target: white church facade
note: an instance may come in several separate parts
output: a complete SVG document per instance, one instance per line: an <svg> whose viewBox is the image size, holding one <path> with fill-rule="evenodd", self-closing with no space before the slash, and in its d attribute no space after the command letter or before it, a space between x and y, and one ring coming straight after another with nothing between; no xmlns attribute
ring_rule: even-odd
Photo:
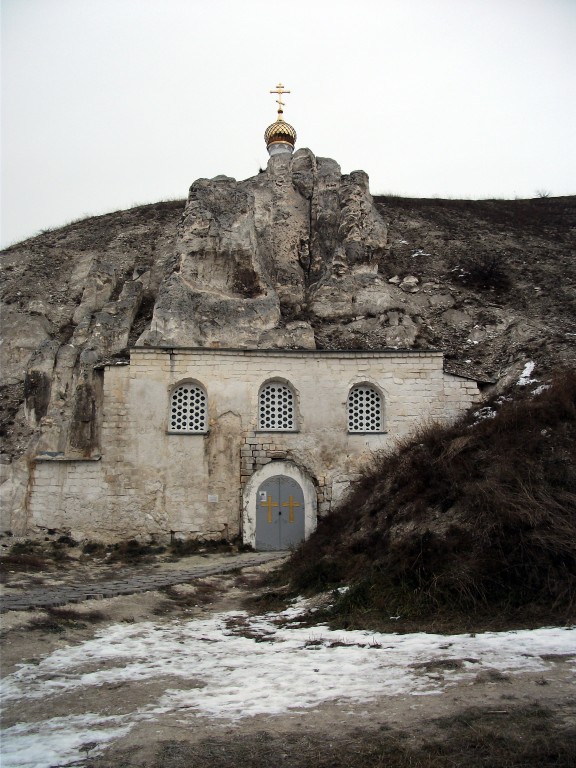
<svg viewBox="0 0 576 768"><path fill-rule="evenodd" d="M75 537L111 541L134 537L224 539L240 539L258 549L287 549L313 531L318 516L328 513L344 494L374 452L391 447L422 422L451 420L479 399L477 383L444 372L441 352L407 350L351 351L149 348L132 348L129 365L108 365L100 371L103 389L99 453L85 458L71 458L52 452L37 455L29 495L29 529L70 530Z"/></svg>

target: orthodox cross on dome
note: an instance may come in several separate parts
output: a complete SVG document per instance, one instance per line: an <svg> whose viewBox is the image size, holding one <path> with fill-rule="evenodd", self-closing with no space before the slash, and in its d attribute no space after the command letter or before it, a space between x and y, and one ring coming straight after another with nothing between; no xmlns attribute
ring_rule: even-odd
<svg viewBox="0 0 576 768"><path fill-rule="evenodd" d="M282 99L282 95L291 93L290 90L285 90L283 84L279 83L276 87L276 89L269 92L272 94L276 94L280 97L275 101L279 105L278 109L278 113L280 116L283 112L284 101L283 103Z"/></svg>
<svg viewBox="0 0 576 768"><path fill-rule="evenodd" d="M275 122L266 129L264 137L269 155L282 154L288 153L292 155L297 137L295 129L283 119L283 104L282 95L292 93L285 88L283 84L279 83L274 90L269 91L272 94L277 94L278 98L276 101L278 105L278 115Z"/></svg>

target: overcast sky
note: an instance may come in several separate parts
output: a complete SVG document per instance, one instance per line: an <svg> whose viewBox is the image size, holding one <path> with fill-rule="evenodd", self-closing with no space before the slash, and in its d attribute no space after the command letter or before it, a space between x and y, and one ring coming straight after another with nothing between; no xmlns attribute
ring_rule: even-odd
<svg viewBox="0 0 576 768"><path fill-rule="evenodd" d="M297 146L338 160L344 173L361 168L369 173L373 194L390 192L415 197L533 197L543 190L554 195L576 194L576 0L292 0L288 3L257 0L2 0L2 245L82 217L169 198L184 198L193 180L223 174L242 179L254 175L268 160L262 132L276 117L276 105L270 91L279 81L292 91L285 99L285 117L298 130Z"/></svg>

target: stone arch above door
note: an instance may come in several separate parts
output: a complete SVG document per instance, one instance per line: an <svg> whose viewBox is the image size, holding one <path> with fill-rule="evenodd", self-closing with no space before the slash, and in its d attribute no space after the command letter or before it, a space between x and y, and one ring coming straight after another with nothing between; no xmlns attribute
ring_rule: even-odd
<svg viewBox="0 0 576 768"><path fill-rule="evenodd" d="M280 476L296 482L302 490L304 505L304 539L308 537L316 527L317 515L317 500L315 487L309 475L291 462L281 461L274 461L265 465L252 475L244 489L242 509L243 519L243 542L256 548L256 535L258 500L258 491L262 484L275 477Z"/></svg>

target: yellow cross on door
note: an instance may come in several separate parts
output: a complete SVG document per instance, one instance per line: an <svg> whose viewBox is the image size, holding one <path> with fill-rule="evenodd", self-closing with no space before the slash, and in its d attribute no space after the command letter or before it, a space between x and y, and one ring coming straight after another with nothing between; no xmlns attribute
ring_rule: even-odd
<svg viewBox="0 0 576 768"><path fill-rule="evenodd" d="M289 501L282 503L282 507L289 507L289 523L294 523L294 507L300 507L300 504L297 502L295 502L292 495L289 496Z"/></svg>
<svg viewBox="0 0 576 768"><path fill-rule="evenodd" d="M267 501L261 501L261 506L267 507L268 513L268 523L272 524L272 517L273 515L272 508L278 506L278 504L273 502L272 496L268 496Z"/></svg>

